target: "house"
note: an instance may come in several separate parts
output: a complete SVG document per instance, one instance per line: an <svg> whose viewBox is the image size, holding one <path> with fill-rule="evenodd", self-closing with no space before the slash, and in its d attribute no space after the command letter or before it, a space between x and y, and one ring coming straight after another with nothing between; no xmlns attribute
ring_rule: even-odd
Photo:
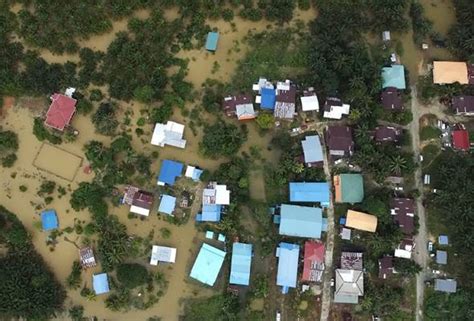
<svg viewBox="0 0 474 321"><path fill-rule="evenodd" d="M363 178L361 174L342 174L333 176L333 182L335 189L335 203L361 203L364 197L364 193Z"/></svg>
<svg viewBox="0 0 474 321"><path fill-rule="evenodd" d="M391 276L394 272L393 261L393 257L389 256L385 256L378 260L379 272L378 277L381 279L386 279Z"/></svg>
<svg viewBox="0 0 474 321"><path fill-rule="evenodd" d="M341 269L354 270L363 270L363 253L359 252L341 252L341 253L340 263Z"/></svg>
<svg viewBox="0 0 474 321"><path fill-rule="evenodd" d="M412 238L404 238L399 245L397 249L395 249L394 254L395 257L410 259L413 251L415 247L415 244Z"/></svg>
<svg viewBox="0 0 474 321"><path fill-rule="evenodd" d="M265 78L260 77L257 83L252 86L253 91L255 91L259 94L261 94L263 88L274 89L274 87L272 83ZM259 101L258 103L260 103Z"/></svg>
<svg viewBox="0 0 474 321"><path fill-rule="evenodd" d="M303 268L302 281L315 282L321 282L325 266L324 265L325 247L322 242L310 241L306 241L304 247L304 259Z"/></svg>
<svg viewBox="0 0 474 321"><path fill-rule="evenodd" d="M202 205L202 213L199 213L195 216L197 221L203 221L216 222L220 221L222 208L223 205L230 205L230 191L228 190L226 185L220 185L215 182L210 182L207 187L203 190Z"/></svg>
<svg viewBox="0 0 474 321"><path fill-rule="evenodd" d="M326 132L326 140L330 155L332 160L336 160L345 157L349 157L353 155L354 149L353 132L351 127L345 126L329 126Z"/></svg>
<svg viewBox="0 0 474 321"><path fill-rule="evenodd" d="M102 273L100 274L94 274L93 277L93 288L96 295L104 294L109 292L110 290L109 285L108 278L106 273Z"/></svg>
<svg viewBox="0 0 474 321"><path fill-rule="evenodd" d="M306 90L303 91L303 95L300 98L301 103L302 107L302 111L306 112L311 111L319 111L319 103L318 98L315 92L313 87L311 87Z"/></svg>
<svg viewBox="0 0 474 321"><path fill-rule="evenodd" d="M204 171L196 167L187 165L189 166L186 167L185 176L186 177L190 178L194 181L197 182L200 180L200 176L201 176L203 172Z"/></svg>
<svg viewBox="0 0 474 321"><path fill-rule="evenodd" d="M323 221L321 208L300 206L294 205L282 204L280 210L280 219L279 234L288 236L312 238L321 238L321 233L323 229Z"/></svg>
<svg viewBox="0 0 474 321"><path fill-rule="evenodd" d="M326 100L324 107L324 112L323 116L324 118L335 119L341 119L343 115L348 115L350 111L350 105L348 104L344 104L341 99L334 97L328 97Z"/></svg>
<svg viewBox="0 0 474 321"><path fill-rule="evenodd" d="M448 236L446 235L439 235L438 240L438 244L441 245L449 245L449 243Z"/></svg>
<svg viewBox="0 0 474 321"><path fill-rule="evenodd" d="M306 136L304 140L302 140L302 145L304 157L304 161L308 167L323 167L323 153L321 144L320 139L318 135L313 135L311 136Z"/></svg>
<svg viewBox="0 0 474 321"><path fill-rule="evenodd" d="M48 231L56 229L59 227L57 215L55 210L46 210L41 213L42 227L43 231Z"/></svg>
<svg viewBox="0 0 474 321"><path fill-rule="evenodd" d="M296 113L296 88L288 79L284 82L277 82L274 115L275 118L288 119L293 119Z"/></svg>
<svg viewBox="0 0 474 321"><path fill-rule="evenodd" d="M390 201L390 214L392 215L395 222L401 228L402 232L406 235L413 235L415 228L414 218L415 214L415 200L408 198L392 198Z"/></svg>
<svg viewBox="0 0 474 321"><path fill-rule="evenodd" d="M219 37L219 33L217 32L208 32L208 33L205 46L206 50L211 51L213 52L217 50L217 46Z"/></svg>
<svg viewBox="0 0 474 321"><path fill-rule="evenodd" d="M285 295L287 293L289 288L296 288L297 276L298 271L299 251L299 245L281 242L277 248L276 256L280 259L278 260L277 281L277 285L282 287L282 291Z"/></svg>
<svg viewBox="0 0 474 321"><path fill-rule="evenodd" d="M275 89L266 87L261 89L261 93L260 106L262 109L273 110L275 109L276 97L276 93Z"/></svg>
<svg viewBox="0 0 474 321"><path fill-rule="evenodd" d="M468 73L468 81L470 85L474 85L474 64L469 64L467 65Z"/></svg>
<svg viewBox="0 0 474 321"><path fill-rule="evenodd" d="M403 102L402 97L400 92L397 88L393 87L386 87L382 92L381 97L381 101L382 105L385 110L394 111L399 111L403 110Z"/></svg>
<svg viewBox="0 0 474 321"><path fill-rule="evenodd" d="M223 103L223 108L225 112L228 117L237 116L238 120L245 120L252 119L256 117L256 113L254 109L254 106L252 101L253 99L251 95L237 95L233 96L228 96L224 98Z"/></svg>
<svg viewBox="0 0 474 321"><path fill-rule="evenodd" d="M168 185L173 186L176 180L176 178L181 176L182 174L183 169L184 165L181 163L176 161L168 160L163 160L162 163L159 176L158 175L157 185L162 186Z"/></svg>
<svg viewBox="0 0 474 321"><path fill-rule="evenodd" d="M175 209L176 205L176 197L174 197L166 194L161 196L161 199L159 207L158 212L166 214L173 216L173 213Z"/></svg>
<svg viewBox="0 0 474 321"><path fill-rule="evenodd" d="M433 61L433 83L436 84L454 84L452 83L469 84L468 73L468 68L466 62L441 61Z"/></svg>
<svg viewBox="0 0 474 321"><path fill-rule="evenodd" d="M290 202L317 202L321 203L321 206L329 207L330 197L330 188L327 182L289 182Z"/></svg>
<svg viewBox="0 0 474 321"><path fill-rule="evenodd" d="M183 139L184 131L184 125L172 121L168 121L166 124L156 123L152 137L151 142L152 145L163 147L166 145L168 145L184 149L187 141Z"/></svg>
<svg viewBox="0 0 474 321"><path fill-rule="evenodd" d="M359 230L371 232L375 232L377 227L377 218L376 216L352 210L348 210L346 220L345 226L347 227Z"/></svg>
<svg viewBox="0 0 474 321"><path fill-rule="evenodd" d="M448 293L456 293L457 288L457 284L456 280L450 279L435 279L435 285L434 287L435 291L443 292Z"/></svg>
<svg viewBox="0 0 474 321"><path fill-rule="evenodd" d="M470 96L462 95L464 96L459 96L453 97L451 102L451 106L453 110L457 115L470 116L474 116L474 96Z"/></svg>
<svg viewBox="0 0 474 321"><path fill-rule="evenodd" d="M405 70L403 65L393 65L389 67L383 67L382 70L382 74L383 88L393 87L397 89L402 90L406 89L405 74Z"/></svg>
<svg viewBox="0 0 474 321"><path fill-rule="evenodd" d="M375 133L374 137L376 142L382 143L387 142L398 142L400 138L401 134L401 130L391 126L377 126L375 129Z"/></svg>
<svg viewBox="0 0 474 321"><path fill-rule="evenodd" d="M201 282L210 286L213 286L216 280L221 268L225 258L226 252L205 243L204 242L195 261L189 276Z"/></svg>
<svg viewBox="0 0 474 321"><path fill-rule="evenodd" d="M383 31L382 34L382 39L384 42L389 41L391 40L391 36L390 31Z"/></svg>
<svg viewBox="0 0 474 321"><path fill-rule="evenodd" d="M46 114L46 118L43 125L53 128L57 130L62 131L69 125L72 118L76 110L76 106L77 100L71 97L57 93L54 93L50 98L52 102Z"/></svg>
<svg viewBox="0 0 474 321"><path fill-rule="evenodd" d="M335 303L358 304L358 296L363 296L364 292L363 273L361 270L345 269L336 269L335 273L336 273L334 301Z"/></svg>
<svg viewBox="0 0 474 321"><path fill-rule="evenodd" d="M92 248L90 246L86 246L79 249L79 253L81 265L84 268L89 268L94 267L97 265L93 252Z"/></svg>
<svg viewBox="0 0 474 321"><path fill-rule="evenodd" d="M130 205L130 212L133 213L148 216L152 208L154 197L152 193L141 190L137 187L132 186L128 185L125 189L124 195L122 200L122 204L126 204Z"/></svg>
<svg viewBox="0 0 474 321"><path fill-rule="evenodd" d="M448 256L446 251L437 250L436 253L436 263L442 265L446 265L447 263Z"/></svg>
<svg viewBox="0 0 474 321"><path fill-rule="evenodd" d="M452 143L453 149L464 151L469 151L470 147L469 136L469 134L467 130L463 128L461 128L452 131Z"/></svg>
<svg viewBox="0 0 474 321"><path fill-rule="evenodd" d="M153 245L152 248L152 252L150 262L150 264L156 266L159 262L168 263L175 263L176 259L177 250L176 248L161 246Z"/></svg>
<svg viewBox="0 0 474 321"><path fill-rule="evenodd" d="M353 230L344 227L341 230L340 234L341 238L341 239L346 240L351 240L351 231Z"/></svg>
<svg viewBox="0 0 474 321"><path fill-rule="evenodd" d="M231 265L230 278L229 283L231 284L244 285L249 286L252 255L252 245L238 242L234 242L232 248L232 254Z"/></svg>

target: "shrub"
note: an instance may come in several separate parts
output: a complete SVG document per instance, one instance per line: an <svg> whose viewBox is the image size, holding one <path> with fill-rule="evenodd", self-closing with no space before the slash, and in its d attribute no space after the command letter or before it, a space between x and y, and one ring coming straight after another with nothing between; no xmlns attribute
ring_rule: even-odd
<svg viewBox="0 0 474 321"><path fill-rule="evenodd" d="M84 98L80 100L79 100L76 106L77 112L81 114L86 115L90 113L93 109L93 104L88 100Z"/></svg>
<svg viewBox="0 0 474 321"><path fill-rule="evenodd" d="M228 22L233 20L234 18L234 14L232 9L226 8L222 10L221 14L224 21L228 21Z"/></svg>
<svg viewBox="0 0 474 321"><path fill-rule="evenodd" d="M146 268L142 265L134 263L128 264L124 263L117 267L117 278L119 282L123 284L127 288L131 289L146 283L148 279L148 272Z"/></svg>
<svg viewBox="0 0 474 321"><path fill-rule="evenodd" d="M202 142L199 145L201 150L204 155L209 157L226 156L231 156L236 153L247 138L247 134L233 124L228 124L222 121L221 122L217 122L213 125L207 126L204 129L204 134Z"/></svg>
<svg viewBox="0 0 474 321"><path fill-rule="evenodd" d="M431 126L426 126L420 129L420 139L423 140L438 139L441 134L441 130L438 128Z"/></svg>
<svg viewBox="0 0 474 321"><path fill-rule="evenodd" d="M38 140L42 141L46 140L53 144L60 144L63 142L62 141L61 137L55 135L48 131L44 126L43 122L41 118L35 118L34 121L33 129L33 133Z"/></svg>
<svg viewBox="0 0 474 321"><path fill-rule="evenodd" d="M92 101L101 101L103 98L104 97L101 91L102 90L96 89L91 90L91 91L89 99Z"/></svg>
<svg viewBox="0 0 474 321"><path fill-rule="evenodd" d="M82 268L80 262L76 260L75 262L74 260L72 267L71 272L67 278L66 280L66 284L68 288L73 289L78 289L80 286L82 281L81 276Z"/></svg>
<svg viewBox="0 0 474 321"><path fill-rule="evenodd" d="M57 184L53 181L45 180L47 181L43 181L40 186L38 191L38 195L43 196L41 195L47 194L51 194L54 192L56 185Z"/></svg>
<svg viewBox="0 0 474 321"><path fill-rule="evenodd" d="M17 158L16 154L10 154L2 158L2 166L6 168L9 168L13 166L17 159Z"/></svg>
<svg viewBox="0 0 474 321"><path fill-rule="evenodd" d="M262 129L269 129L273 127L274 125L274 118L272 114L268 113L260 113L257 117L256 122L258 126Z"/></svg>
<svg viewBox="0 0 474 321"><path fill-rule="evenodd" d="M114 107L110 102L102 103L92 117L92 121L95 127L97 132L101 134L111 136L115 134L116 129L118 126L118 122L116 118Z"/></svg>

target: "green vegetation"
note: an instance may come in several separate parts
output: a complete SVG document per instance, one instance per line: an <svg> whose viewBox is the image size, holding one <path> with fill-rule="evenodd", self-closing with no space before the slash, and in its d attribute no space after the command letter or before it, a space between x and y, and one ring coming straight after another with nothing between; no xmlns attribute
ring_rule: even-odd
<svg viewBox="0 0 474 321"><path fill-rule="evenodd" d="M93 109L93 104L88 100L84 98L83 98L79 100L78 101L76 105L76 109L78 113L85 115L89 114Z"/></svg>
<svg viewBox="0 0 474 321"><path fill-rule="evenodd" d="M417 274L422 271L422 267L412 260L401 259L399 258L395 258L394 261L394 269L402 276L409 276L413 277Z"/></svg>
<svg viewBox="0 0 474 321"><path fill-rule="evenodd" d="M98 109L92 117L92 121L95 127L97 132L104 135L112 136L115 134L118 124L119 124L116 118L116 107L112 103L108 102L106 103L101 103Z"/></svg>
<svg viewBox="0 0 474 321"><path fill-rule="evenodd" d="M56 183L53 181L46 180L42 182L37 193L39 196L43 196L45 194L52 194L54 191L56 187Z"/></svg>
<svg viewBox="0 0 474 321"><path fill-rule="evenodd" d="M449 48L461 59L473 61L474 57L474 43L473 39L474 35L474 26L472 22L474 14L474 2L467 0L456 0L454 2L456 17L456 22L449 33Z"/></svg>
<svg viewBox="0 0 474 321"><path fill-rule="evenodd" d="M148 272L146 268L142 265L134 263L135 264L120 264L117 268L117 280L127 288L132 289L138 286L142 285L146 283L148 278Z"/></svg>
<svg viewBox="0 0 474 321"><path fill-rule="evenodd" d="M221 156L226 156L228 157L234 155L240 148L247 138L247 132L232 124L221 121L215 123L212 125L207 125L204 129L204 134L202 142L199 144L200 150L205 156L213 158Z"/></svg>
<svg viewBox="0 0 474 321"><path fill-rule="evenodd" d="M73 263L70 275L67 277L66 282L67 287L71 289L77 289L81 286L82 280L81 276L82 268L80 262L76 260Z"/></svg>
<svg viewBox="0 0 474 321"><path fill-rule="evenodd" d="M369 0L368 5L372 15L372 21L370 22L373 27L375 32L379 33L386 30L397 31L406 31L408 28L408 22L406 18L406 13L408 6L408 0L393 1L387 0Z"/></svg>
<svg viewBox="0 0 474 321"><path fill-rule="evenodd" d="M18 149L18 138L17 134L8 130L3 132L0 128L0 152L1 162L3 167L12 167L15 162L17 158L15 153Z"/></svg>
<svg viewBox="0 0 474 321"><path fill-rule="evenodd" d="M474 305L472 299L474 293L472 290L462 289L458 289L458 293L449 293L451 294L436 292L432 290L427 292L424 305L424 314L425 320L432 321L455 320L466 320L470 319L474 312Z"/></svg>
<svg viewBox="0 0 474 321"><path fill-rule="evenodd" d="M51 132L44 126L43 121L41 118L35 118L34 121L33 129L33 133L39 141L43 141L46 140L52 144L61 144L62 142L62 138L56 135Z"/></svg>
<svg viewBox="0 0 474 321"><path fill-rule="evenodd" d="M432 22L426 18L425 19L423 6L416 0L413 0L410 6L409 14L412 21L413 37L415 44L420 45L427 37L431 31L432 27Z"/></svg>
<svg viewBox="0 0 474 321"><path fill-rule="evenodd" d="M402 305L402 301L405 294L405 288L397 286L394 287L387 284L375 284L369 280L364 284L364 296L361 303L362 310L371 314L376 315L387 320L401 320L405 321L412 320L413 316L409 313L401 309Z"/></svg>
<svg viewBox="0 0 474 321"><path fill-rule="evenodd" d="M439 138L441 134L441 130L439 128L432 126L425 126L420 129L420 139L424 141L426 140L437 139Z"/></svg>
<svg viewBox="0 0 474 321"><path fill-rule="evenodd" d="M59 282L55 279L53 274L49 269L42 258L35 250L28 233L15 215L0 205L0 243L7 248L6 254L0 257L0 274L3 280L0 289L0 314L3 318L10 319L23 318L31 320L44 320L53 317L57 311L61 309L66 296L64 290Z"/></svg>
<svg viewBox="0 0 474 321"><path fill-rule="evenodd" d="M70 317L72 321L84 321L84 308L83 306L75 305L68 310L69 317Z"/></svg>
<svg viewBox="0 0 474 321"><path fill-rule="evenodd" d="M240 308L238 297L230 294L220 294L204 299L193 299L186 302L183 321L206 321L210 320L221 321L237 321Z"/></svg>
<svg viewBox="0 0 474 321"><path fill-rule="evenodd" d="M272 114L268 113L261 113L257 116L256 121L257 125L262 129L268 129L273 128L275 120Z"/></svg>

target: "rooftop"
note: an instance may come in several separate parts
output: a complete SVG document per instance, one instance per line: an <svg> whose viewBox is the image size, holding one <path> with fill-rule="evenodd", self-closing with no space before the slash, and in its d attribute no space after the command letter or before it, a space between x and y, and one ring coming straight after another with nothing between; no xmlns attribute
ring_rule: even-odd
<svg viewBox="0 0 474 321"><path fill-rule="evenodd" d="M384 108L384 109L389 110L402 110L403 108L403 103L401 95L397 88L393 87L388 87L383 90L381 97L381 101Z"/></svg>
<svg viewBox="0 0 474 321"><path fill-rule="evenodd" d="M282 204L281 206L280 213L281 217L279 229L279 234L283 235L299 237L316 238L321 238L322 226L323 225L322 212L321 208Z"/></svg>
<svg viewBox="0 0 474 321"><path fill-rule="evenodd" d="M404 234L408 235L412 235L414 232L415 224L414 226L415 203L413 199L407 198L394 198L390 200L390 215L394 216L394 220L399 226Z"/></svg>
<svg viewBox="0 0 474 321"><path fill-rule="evenodd" d="M382 68L382 72L383 88L392 87L399 89L406 89L405 74L405 69L403 65L393 65L391 66Z"/></svg>
<svg viewBox="0 0 474 321"><path fill-rule="evenodd" d="M452 98L452 102L451 104L454 111L458 114L474 114L474 96L468 96L462 95L464 96L457 96Z"/></svg>
<svg viewBox="0 0 474 321"><path fill-rule="evenodd" d="M362 270L363 268L363 253L359 252L341 252L341 269L356 270Z"/></svg>
<svg viewBox="0 0 474 321"><path fill-rule="evenodd" d="M435 279L435 291L443 292L448 293L456 293L457 288L457 284L456 280L450 279Z"/></svg>
<svg viewBox="0 0 474 321"><path fill-rule="evenodd" d="M209 32L207 36L206 42L205 46L206 50L211 51L216 51L217 49L217 45L219 37L219 33L217 32Z"/></svg>
<svg viewBox="0 0 474 321"><path fill-rule="evenodd" d="M261 91L261 102L260 106L263 110L264 109L274 110L276 101L276 93L275 89L269 88L262 88Z"/></svg>
<svg viewBox="0 0 474 321"><path fill-rule="evenodd" d="M102 273L100 274L94 274L93 277L93 288L95 292L96 295L107 293L110 291L109 286L108 278L106 273Z"/></svg>
<svg viewBox="0 0 474 321"><path fill-rule="evenodd" d="M437 250L436 253L436 263L441 265L445 265L447 264L448 256L447 252L445 251Z"/></svg>
<svg viewBox="0 0 474 321"><path fill-rule="evenodd" d="M304 140L302 140L302 145L304 156L304 160L306 164L323 162L323 155L322 148L320 140L320 137L317 135L314 135L310 136L306 136Z"/></svg>
<svg viewBox="0 0 474 321"><path fill-rule="evenodd" d="M378 142L398 142L401 134L400 130L394 127L390 126L377 126L375 129L375 140Z"/></svg>
<svg viewBox="0 0 474 321"><path fill-rule="evenodd" d="M325 247L322 242L310 241L306 241L304 247L304 264L302 278L303 281L310 281L321 282L322 276L324 269L324 263Z"/></svg>
<svg viewBox="0 0 474 321"><path fill-rule="evenodd" d="M453 148L458 150L467 151L470 149L469 134L467 130L463 129L457 129L459 130L454 130L452 133L452 143Z"/></svg>
<svg viewBox="0 0 474 321"><path fill-rule="evenodd" d="M204 242L195 261L189 276L201 282L210 286L213 286L216 280L222 266L226 254L227 253L223 251L207 244Z"/></svg>
<svg viewBox="0 0 474 321"><path fill-rule="evenodd" d="M168 121L166 124L156 123L152 137L151 142L152 145L163 147L166 145L168 145L180 148L185 148L186 142L183 138L184 132L184 125L172 121Z"/></svg>
<svg viewBox="0 0 474 321"><path fill-rule="evenodd" d="M176 248L161 246L153 245L152 248L152 252L150 262L151 265L158 265L159 262L171 263L175 263L176 259L177 250Z"/></svg>
<svg viewBox="0 0 474 321"><path fill-rule="evenodd" d="M344 115L348 115L350 111L350 105L348 104L344 104L341 99L333 97L328 97L326 100L324 107L324 112L323 116L324 118L335 119L342 119L343 114Z"/></svg>
<svg viewBox="0 0 474 321"><path fill-rule="evenodd" d="M363 277L363 272L359 270L336 269L335 291L335 295L334 302L339 303L358 303L358 296L362 296L364 294Z"/></svg>
<svg viewBox="0 0 474 321"><path fill-rule="evenodd" d="M284 287L291 287L295 288L296 286L298 268L299 252L299 247L297 244L293 244L281 242L277 250L278 263L277 280L277 285Z"/></svg>
<svg viewBox="0 0 474 321"><path fill-rule="evenodd" d="M152 193L141 190L138 190L133 196L130 209L130 212L146 216L148 216L152 207L154 199L154 197Z"/></svg>
<svg viewBox="0 0 474 321"><path fill-rule="evenodd" d="M343 174L337 175L333 177L333 181L335 188L335 202L342 203L361 203L364 197L364 193L363 178L361 174L348 174Z"/></svg>
<svg viewBox="0 0 474 321"><path fill-rule="evenodd" d="M181 176L182 174L183 169L184 165L182 163L170 160L163 160L161 166L160 173L158 179L158 185L163 185L167 184L172 186L175 182L176 178Z"/></svg>
<svg viewBox="0 0 474 321"><path fill-rule="evenodd" d="M449 245L449 243L448 236L446 235L439 235L438 240L439 245Z"/></svg>
<svg viewBox="0 0 474 321"><path fill-rule="evenodd" d="M352 134L352 128L345 126L329 126L327 130L327 143L329 150L330 156L349 156L353 152L354 148L354 144Z"/></svg>
<svg viewBox="0 0 474 321"><path fill-rule="evenodd" d="M84 268L88 268L96 266L97 263L96 262L93 252L92 248L89 246L88 246L81 248L79 251L79 253L81 264Z"/></svg>
<svg viewBox="0 0 474 321"><path fill-rule="evenodd" d="M49 127L51 127L60 131L63 131L65 127L69 124L76 110L76 99L58 93L54 93L50 98L52 102L46 114L46 118L44 124Z"/></svg>
<svg viewBox="0 0 474 321"><path fill-rule="evenodd" d="M364 231L375 232L377 227L377 218L376 216L352 210L348 210L347 214L346 223L346 227L348 227Z"/></svg>
<svg viewBox="0 0 474 321"><path fill-rule="evenodd" d="M173 211L175 210L176 204L176 197L175 197L168 195L164 194L166 195L162 195L159 207L158 212L170 215L173 215Z"/></svg>
<svg viewBox="0 0 474 321"><path fill-rule="evenodd" d="M56 229L59 228L57 215L55 210L46 210L41 213L42 227L43 231L48 231Z"/></svg>
<svg viewBox="0 0 474 321"><path fill-rule="evenodd" d="M379 275L378 273L379 278L383 279L387 279L390 275L392 275L394 271L393 266L393 258L390 256L386 256L378 260L379 270Z"/></svg>
<svg viewBox="0 0 474 321"><path fill-rule="evenodd" d="M319 103L318 98L314 90L305 90L303 94L304 95L300 97L302 107L302 111L319 111Z"/></svg>
<svg viewBox="0 0 474 321"><path fill-rule="evenodd" d="M233 245L231 265L230 278L229 283L233 284L244 285L249 285L252 255L252 245L248 244L235 242Z"/></svg>
<svg viewBox="0 0 474 321"><path fill-rule="evenodd" d="M438 84L451 84L457 82L461 84L469 84L468 75L468 70L466 62L441 61L433 61L433 83Z"/></svg>
<svg viewBox="0 0 474 321"><path fill-rule="evenodd" d="M196 167L187 165L189 166L186 167L185 176L186 177L190 178L193 180L197 182L200 180L200 177L203 172L204 171Z"/></svg>
<svg viewBox="0 0 474 321"><path fill-rule="evenodd" d="M290 202L320 202L322 206L328 206L330 201L330 195L329 184L326 182L289 182Z"/></svg>

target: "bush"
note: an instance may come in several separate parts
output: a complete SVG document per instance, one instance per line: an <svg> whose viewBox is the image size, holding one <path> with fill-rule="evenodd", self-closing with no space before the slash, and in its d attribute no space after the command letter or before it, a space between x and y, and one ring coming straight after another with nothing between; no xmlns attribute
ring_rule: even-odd
<svg viewBox="0 0 474 321"><path fill-rule="evenodd" d="M105 103L102 103L92 117L92 121L95 127L97 132L104 135L110 136L114 135L116 130L118 126L118 122L116 118L114 106L109 102Z"/></svg>
<svg viewBox="0 0 474 321"><path fill-rule="evenodd" d="M54 191L56 186L56 182L47 180L42 182L39 188L38 193L39 196L43 196L45 194L52 194Z"/></svg>
<svg viewBox="0 0 474 321"><path fill-rule="evenodd" d="M142 265L134 263L130 264L122 264L117 267L117 277L118 281L126 287L131 289L144 284L148 281L148 272L146 268Z"/></svg>
<svg viewBox="0 0 474 321"><path fill-rule="evenodd" d="M88 100L84 98L80 100L79 100L76 106L77 112L81 114L86 115L90 113L93 109L93 107L92 103Z"/></svg>
<svg viewBox="0 0 474 321"><path fill-rule="evenodd" d="M10 154L2 158L2 166L6 168L9 168L13 166L17 159L17 158L16 154Z"/></svg>
<svg viewBox="0 0 474 321"><path fill-rule="evenodd" d="M38 140L42 141L46 140L53 144L60 144L63 142L62 141L61 137L55 135L48 131L45 127L41 118L35 118L34 121L33 129L33 133Z"/></svg>
<svg viewBox="0 0 474 321"><path fill-rule="evenodd" d="M234 14L232 9L226 8L222 10L221 15L223 19L223 20L228 22L233 20L234 18Z"/></svg>
<svg viewBox="0 0 474 321"><path fill-rule="evenodd" d="M425 140L438 139L441 134L442 133L440 129L432 126L425 126L420 129L420 138L421 140Z"/></svg>
<svg viewBox="0 0 474 321"><path fill-rule="evenodd" d="M79 288L81 284L82 280L81 276L82 268L80 262L76 260L73 263L71 272L68 277L67 276L66 283L67 287L74 290Z"/></svg>
<svg viewBox="0 0 474 321"><path fill-rule="evenodd" d="M96 89L91 90L91 91L89 99L92 101L99 101L103 100L103 96L104 97L101 91L102 90Z"/></svg>
<svg viewBox="0 0 474 321"><path fill-rule="evenodd" d="M207 126L204 129L204 133L202 141L199 145L201 151L205 156L214 158L220 156L232 156L238 151L247 138L247 134L234 125L226 123L222 121L221 122L217 122L213 125Z"/></svg>
<svg viewBox="0 0 474 321"><path fill-rule="evenodd" d="M245 8L241 10L239 14L242 18L252 21L256 22L261 20L263 17L262 13L259 9L253 8Z"/></svg>
<svg viewBox="0 0 474 321"><path fill-rule="evenodd" d="M269 129L273 127L274 125L274 118L272 114L268 113L260 113L257 117L256 122L261 129Z"/></svg>

